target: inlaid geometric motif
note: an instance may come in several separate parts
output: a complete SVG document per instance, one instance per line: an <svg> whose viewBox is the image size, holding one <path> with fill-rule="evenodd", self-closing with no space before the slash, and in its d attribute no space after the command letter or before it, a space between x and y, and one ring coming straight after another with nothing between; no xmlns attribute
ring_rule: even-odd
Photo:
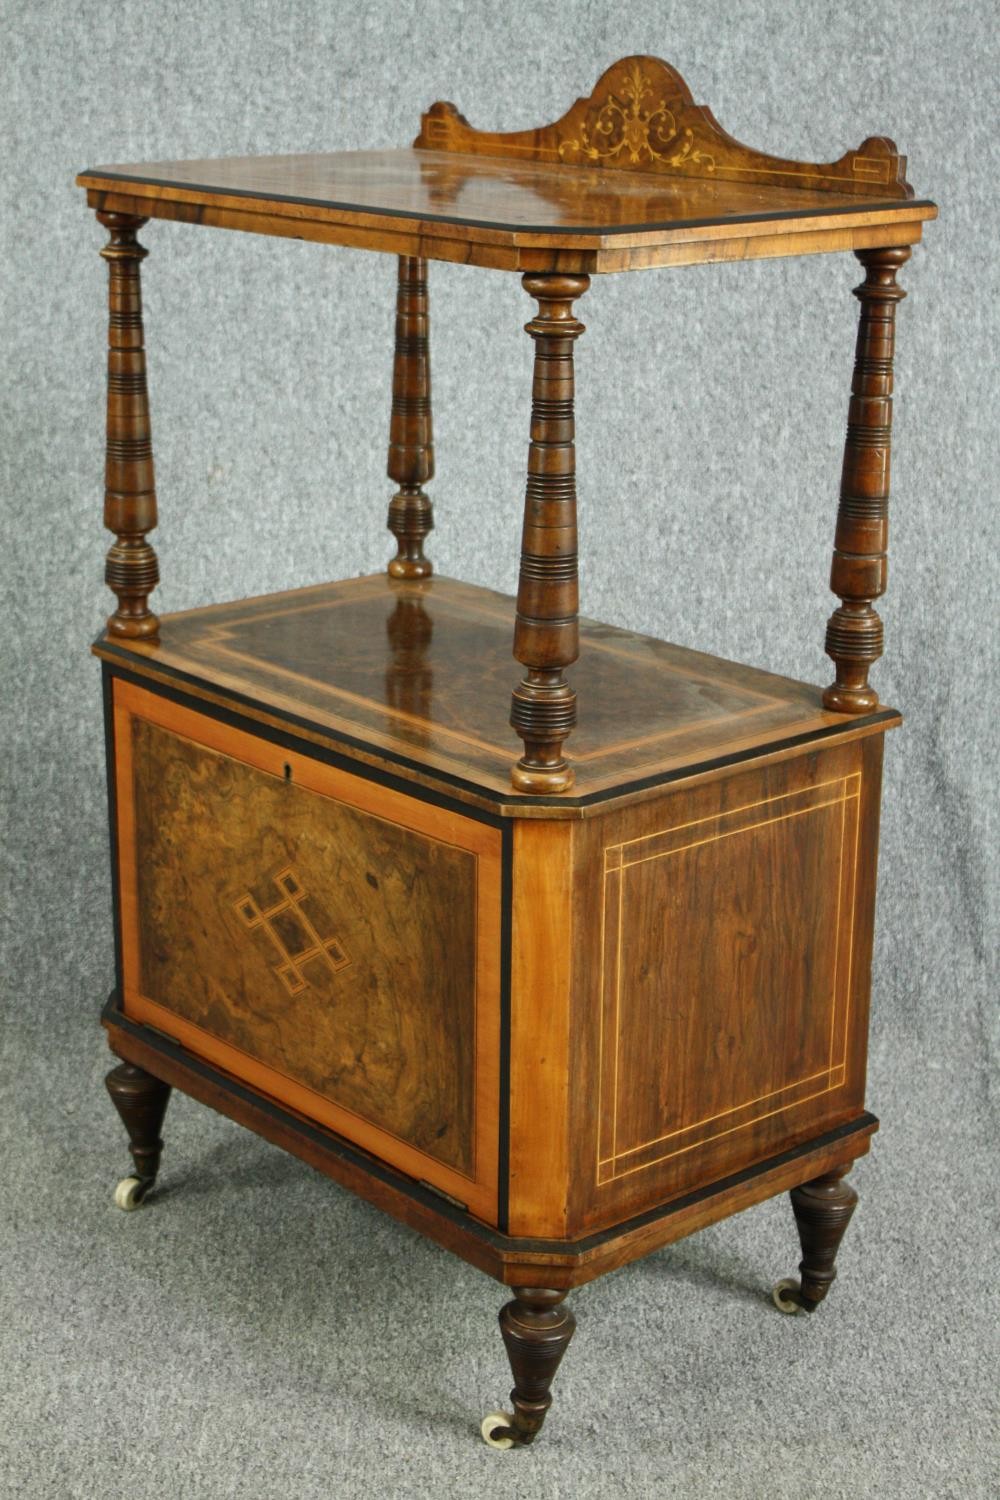
<svg viewBox="0 0 1000 1500"><path fill-rule="evenodd" d="M282 895L275 904L262 910L249 891L234 904L234 910L249 930L262 930L278 954L279 962L271 967L291 995L298 995L310 987L302 966L313 960L322 960L333 974L348 966L352 960L334 937L322 938L301 905L307 894L290 865L277 873L272 881ZM292 954L281 935L277 921L278 917L291 917L302 930L304 946Z"/></svg>

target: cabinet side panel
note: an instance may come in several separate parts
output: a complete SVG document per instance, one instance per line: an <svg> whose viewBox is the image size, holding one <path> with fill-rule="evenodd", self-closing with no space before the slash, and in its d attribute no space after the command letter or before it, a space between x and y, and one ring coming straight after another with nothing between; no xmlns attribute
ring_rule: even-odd
<svg viewBox="0 0 1000 1500"><path fill-rule="evenodd" d="M704 1185L850 1119L862 1107L881 747L874 739L734 776L598 820L580 832L575 866L574 999L578 1021L573 1059L573 1230L597 1227Z"/></svg>

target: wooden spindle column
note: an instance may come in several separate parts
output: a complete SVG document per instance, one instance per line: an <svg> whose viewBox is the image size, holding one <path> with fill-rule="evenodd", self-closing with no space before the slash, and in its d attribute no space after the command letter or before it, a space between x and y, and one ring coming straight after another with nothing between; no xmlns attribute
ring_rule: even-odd
<svg viewBox="0 0 1000 1500"><path fill-rule="evenodd" d="M574 341L585 329L574 316L573 304L589 287L589 276L547 273L523 275L522 284L539 305L539 312L525 327L535 341L531 434L513 654L527 671L513 693L510 722L524 742L524 753L511 772L512 785L521 792L543 794L563 792L573 785L574 775L563 754L564 743L576 721L576 696L565 680L564 668L576 661L578 648L577 517L574 432Z"/></svg>
<svg viewBox="0 0 1000 1500"><path fill-rule="evenodd" d="M512 1423L500 1423L500 1414L487 1418L483 1425L484 1436L495 1446L530 1445L538 1435L552 1402L550 1387L576 1327L574 1315L565 1304L566 1291L532 1288L514 1288L514 1298L503 1307L499 1316L501 1332L515 1382L510 1397L513 1408Z"/></svg>
<svg viewBox="0 0 1000 1500"><path fill-rule="evenodd" d="M836 665L836 679L823 694L825 708L846 713L866 713L878 706L878 694L868 681L869 668L883 652L883 624L872 604L886 588L895 308L906 294L895 282L896 272L911 256L909 247L862 250L854 252L866 270L866 280L854 290L861 306L830 586L843 602L828 621L825 649Z"/></svg>
<svg viewBox="0 0 1000 1500"><path fill-rule="evenodd" d="M411 579L426 577L432 573L432 563L423 554L423 541L433 526L432 502L421 487L433 477L434 469L429 349L429 324L426 261L418 257L399 256L392 405L388 466L388 474L399 487L389 506L387 525L397 540L397 554L388 565L389 576Z"/></svg>
<svg viewBox="0 0 1000 1500"><path fill-rule="evenodd" d="M111 234L101 253L109 268L109 328L104 525L117 536L107 556L105 580L118 597L118 607L108 620L109 634L128 638L147 638L156 636L160 622L148 607L148 597L159 580L157 557L145 535L156 526L157 518L145 361L141 295L140 266L148 251L136 242L136 232L147 222L144 218L101 210L96 216Z"/></svg>
<svg viewBox="0 0 1000 1500"><path fill-rule="evenodd" d="M139 1181L145 1190L152 1186L158 1172L163 1146L160 1134L171 1091L170 1086L153 1077L137 1065L122 1061L107 1074L105 1082L113 1103L128 1133L131 1153Z"/></svg>

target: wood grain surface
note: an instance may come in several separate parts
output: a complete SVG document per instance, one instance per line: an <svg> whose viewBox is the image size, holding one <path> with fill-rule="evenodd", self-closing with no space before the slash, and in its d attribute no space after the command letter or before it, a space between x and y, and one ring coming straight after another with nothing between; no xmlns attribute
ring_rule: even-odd
<svg viewBox="0 0 1000 1500"><path fill-rule="evenodd" d="M349 751L396 768L419 779L461 778L448 789L461 797L481 788L517 816L531 813L531 798L512 798L508 770L517 739L507 721L515 602L498 593L438 577L412 584L379 575L161 617L159 642L98 643L97 654L141 672L164 670L164 679L221 701L239 694L242 712L277 722L303 721L319 735L350 739ZM824 711L818 688L583 619L580 623L580 659L566 674L577 693L580 717L569 750L576 777L575 798L545 806L544 816L581 816L586 799L644 779L685 774L720 758L769 752L769 748L806 735L872 733L897 717L879 721Z"/></svg>
<svg viewBox="0 0 1000 1500"><path fill-rule="evenodd" d="M924 220L937 216L932 202L899 196L892 154L877 145L869 156L851 152L843 174L829 178L748 167L741 180L727 180L721 167L710 176L665 175L650 169L619 171L605 163L577 165L483 153L469 149L399 149L105 165L85 171L76 179L95 209L338 244L427 259L458 261L509 270L581 273L916 242ZM438 131L444 116L431 114L420 140ZM853 160L867 168L855 173Z"/></svg>
<svg viewBox="0 0 1000 1500"><path fill-rule="evenodd" d="M509 1230L514 1235L543 1233L557 1238L568 1233L570 1184L573 1168L573 1145L570 1138L570 1100L576 1039L573 1035L573 909L572 822L520 820L515 826L512 930L509 1194Z"/></svg>
<svg viewBox="0 0 1000 1500"><path fill-rule="evenodd" d="M562 898L561 916L531 941L550 945L549 972L569 977L548 985L540 959L523 980L515 963L511 1015L545 1007L546 1034L561 1041L566 1078L548 1084L539 1113L548 1140L569 1142L568 1198L542 1168L532 1199L511 1195L511 1213L524 1233L579 1233L621 1221L834 1127L863 1109L882 739L880 735L684 789L565 828L565 843L553 832L537 852ZM512 1076L534 1038L515 1029L512 1038ZM511 1160L530 1149L516 1140L518 1112L513 1110ZM548 883L544 867L531 877L539 889ZM515 857L515 914L521 865Z"/></svg>
<svg viewBox="0 0 1000 1500"><path fill-rule="evenodd" d="M839 915L852 912L860 774L854 773L768 796L732 809L689 818L694 809L674 804L662 829L605 846L603 924L599 1182L628 1175L840 1086L844 1080L853 923Z"/></svg>
<svg viewBox="0 0 1000 1500"><path fill-rule="evenodd" d="M490 827L372 786L119 682L115 707L126 1013L159 1027L210 1059L447 1191L479 1212L495 1213L498 1124L499 980L499 833Z"/></svg>

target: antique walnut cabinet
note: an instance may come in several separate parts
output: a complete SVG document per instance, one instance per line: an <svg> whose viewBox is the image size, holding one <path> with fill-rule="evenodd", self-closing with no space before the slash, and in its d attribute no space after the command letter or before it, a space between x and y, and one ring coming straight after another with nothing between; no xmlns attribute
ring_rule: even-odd
<svg viewBox="0 0 1000 1500"><path fill-rule="evenodd" d="M115 1194L122 1209L142 1203L156 1179L168 1093L176 1086L279 1144L514 1289L499 1318L515 1381L510 1410L485 1419L484 1437L498 1448L531 1443L550 1404L550 1384L575 1327L566 1291L731 1213L789 1189L801 1244L800 1276L774 1288L779 1308L813 1311L826 1295L856 1196L844 1177L877 1126L863 1104L883 732L900 721L868 682L883 641L875 602L885 589L896 276L936 208L914 197L893 142L878 136L824 165L768 157L731 139L665 62L635 56L618 62L554 125L506 135L477 131L447 102L432 106L411 149L111 166L78 178L106 231L110 292L105 523L114 536L106 571L118 604L98 642L106 695L119 977L103 1019L118 1058L107 1085L128 1132L135 1169ZM865 273L830 581L838 602L825 631L834 679L825 690L578 618L573 386L577 312L593 274L832 251L853 251ZM140 292L140 228L152 218L378 250L398 257L387 520L398 552L381 574L157 617L149 603L159 572L149 537L156 515ZM423 549L433 521L427 263L437 259L516 273L533 303L534 372L518 599L435 576Z"/></svg>

